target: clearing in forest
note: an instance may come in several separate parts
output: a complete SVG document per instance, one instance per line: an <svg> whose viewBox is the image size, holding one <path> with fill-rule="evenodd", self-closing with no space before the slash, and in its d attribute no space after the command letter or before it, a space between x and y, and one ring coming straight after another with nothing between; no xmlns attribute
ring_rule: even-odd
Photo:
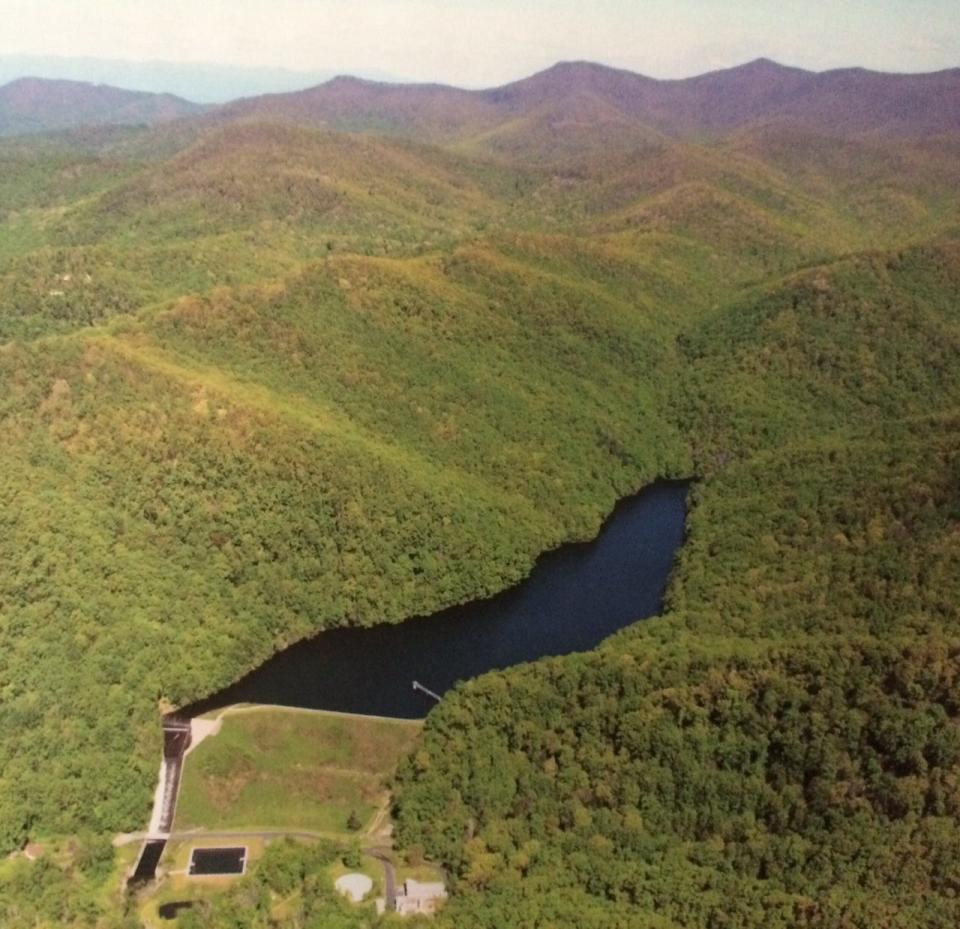
<svg viewBox="0 0 960 929"><path fill-rule="evenodd" d="M205 739L187 756L174 831L203 830L298 830L336 834L360 834L380 821L388 800L386 784L401 756L410 750L422 725L417 721L395 720L268 707L244 707L224 711L220 732Z"/></svg>

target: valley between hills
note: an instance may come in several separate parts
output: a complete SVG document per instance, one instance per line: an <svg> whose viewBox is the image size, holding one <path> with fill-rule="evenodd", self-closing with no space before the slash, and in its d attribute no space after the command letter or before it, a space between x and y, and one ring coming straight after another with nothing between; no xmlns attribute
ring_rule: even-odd
<svg viewBox="0 0 960 929"><path fill-rule="evenodd" d="M0 924L12 927L137 927L136 910L121 899L115 833L141 830L148 819L161 749L160 714L221 689L289 644L327 628L394 623L499 592L525 578L541 551L594 536L616 501L661 478L693 479L686 533L660 615L629 627L591 651L485 674L444 695L391 779L397 841L445 868L452 894L434 924L469 929L516 927L891 927L939 929L960 923L960 70L912 76L849 70L816 74L763 61L682 81L658 81L596 65L570 62L494 91L338 79L309 90L208 107L85 85L55 88L35 79L0 89L0 851ZM253 875L178 920L181 926L374 926L391 920L340 902L313 874L336 850L284 846ZM20 853L29 842L50 850L37 862Z"/></svg>

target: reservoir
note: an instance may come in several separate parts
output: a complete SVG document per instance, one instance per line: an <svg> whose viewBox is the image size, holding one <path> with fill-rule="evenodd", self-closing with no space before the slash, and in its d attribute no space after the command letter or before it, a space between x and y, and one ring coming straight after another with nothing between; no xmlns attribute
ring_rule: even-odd
<svg viewBox="0 0 960 929"><path fill-rule="evenodd" d="M540 557L528 579L501 594L393 625L329 630L287 648L229 687L178 712L177 716L194 716L232 704L246 702L418 719L429 711L434 700L411 685L416 681L439 695L461 681L489 671L544 657L591 649L614 632L638 620L658 613L677 549L683 541L688 483L660 481L618 504L594 542L567 544Z"/></svg>

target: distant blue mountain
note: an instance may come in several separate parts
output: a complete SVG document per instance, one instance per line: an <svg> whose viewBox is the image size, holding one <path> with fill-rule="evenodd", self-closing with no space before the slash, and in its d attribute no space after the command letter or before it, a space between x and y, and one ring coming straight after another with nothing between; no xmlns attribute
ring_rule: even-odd
<svg viewBox="0 0 960 929"><path fill-rule="evenodd" d="M338 70L295 71L279 68L240 67L212 64L182 64L158 61L139 62L88 58L71 58L19 55L0 55L0 85L24 77L36 77L106 84L130 90L171 94L200 103L220 103L243 97L300 90L326 81L344 72ZM395 76L374 70L354 71L355 76L373 80L394 82L398 80Z"/></svg>
<svg viewBox="0 0 960 929"><path fill-rule="evenodd" d="M150 125L173 120L203 112L205 107L171 94L160 94L122 89L103 84L44 78L24 77L0 86L0 136L50 132L97 126L125 126Z"/></svg>

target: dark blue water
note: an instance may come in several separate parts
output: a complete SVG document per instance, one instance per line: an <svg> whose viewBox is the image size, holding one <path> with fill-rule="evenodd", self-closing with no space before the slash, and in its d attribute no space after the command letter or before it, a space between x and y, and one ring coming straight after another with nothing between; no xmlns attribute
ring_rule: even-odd
<svg viewBox="0 0 960 929"><path fill-rule="evenodd" d="M209 875L242 874L245 869L247 847L225 847L223 848L195 848L192 853L189 869L189 875Z"/></svg>
<svg viewBox="0 0 960 929"><path fill-rule="evenodd" d="M175 920L181 912L192 908L194 905L194 901L174 901L159 905L158 911L160 918L164 920Z"/></svg>
<svg viewBox="0 0 960 929"><path fill-rule="evenodd" d="M594 542L566 545L541 557L529 578L516 587L490 599L469 603L397 625L331 630L289 647L231 686L205 700L184 709L178 715L194 715L234 703L250 702L419 719L427 713L434 701L411 687L415 679L440 695L461 680L537 658L590 649L618 629L658 612L676 551L683 539L688 484L679 482L658 482L619 504Z"/></svg>
<svg viewBox="0 0 960 929"><path fill-rule="evenodd" d="M147 840L143 847L135 870L127 883L135 884L152 880L155 876L156 868L163 853L166 844L166 840Z"/></svg>

